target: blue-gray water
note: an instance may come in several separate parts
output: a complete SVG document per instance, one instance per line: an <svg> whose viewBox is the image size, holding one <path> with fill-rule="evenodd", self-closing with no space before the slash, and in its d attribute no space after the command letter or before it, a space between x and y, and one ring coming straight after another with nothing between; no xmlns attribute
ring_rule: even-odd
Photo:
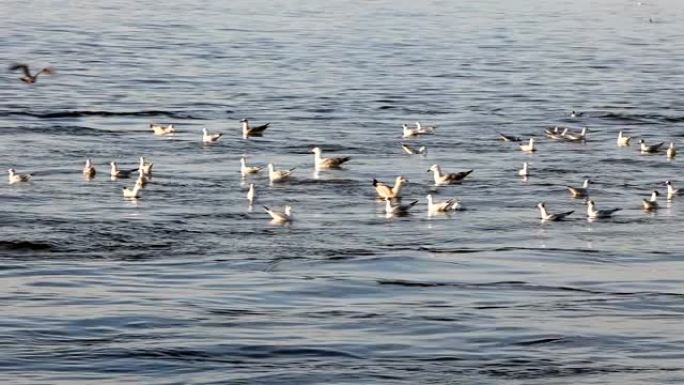
<svg viewBox="0 0 684 385"><path fill-rule="evenodd" d="M636 145L619 149L614 142L620 128L649 142L681 142L684 135L684 23L683 1L578 0L317 2L313 1L4 1L0 5L2 68L16 61L58 70L29 87L8 71L0 75L0 165L35 174L32 183L0 186L1 379L7 384L670 384L684 383L684 280L683 201L664 202L656 214L643 213L639 202L667 179L684 186L681 159L639 155ZM264 176L254 178L261 201L249 213L238 171L242 153L253 163L297 168L295 182L269 188ZM413 216L387 220L372 193L371 178L389 181L401 173L411 181L403 196L421 200ZM110 159L132 169L141 154L155 162L155 176L137 204L123 200L119 189L133 180L111 182L106 174ZM588 223L581 200L572 200L563 185L579 185L586 176L596 181L591 194L601 208L623 207L613 220ZM418 120L440 124L436 135L410 141L429 146L428 158L409 157L401 153L400 125ZM543 127L555 124L591 127L587 144L556 143L542 138ZM320 144L326 153L353 156L347 168L313 177L311 147ZM448 217L426 218L424 196L431 190L440 200L457 195L468 209ZM475 169L464 184L434 189L426 169L435 162L452 171ZM539 151L531 156L495 139L495 130L539 139ZM292 204L296 220L291 226L271 226L260 204L280 207ZM569 221L541 225L535 205L544 199L552 210L577 210ZM241 140L238 119L273 123L263 139ZM149 122L173 122L180 131L173 137L154 137L147 127ZM227 134L217 146L201 146L201 127ZM99 175L88 183L80 176L84 158L92 157ZM533 176L525 183L514 174L524 160L530 161ZM568 118L572 109L586 113L579 119Z"/></svg>

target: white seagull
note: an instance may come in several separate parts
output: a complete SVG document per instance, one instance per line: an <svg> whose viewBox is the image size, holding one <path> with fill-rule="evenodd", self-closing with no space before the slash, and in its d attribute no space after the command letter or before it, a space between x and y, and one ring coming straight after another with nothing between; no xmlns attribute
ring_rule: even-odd
<svg viewBox="0 0 684 385"><path fill-rule="evenodd" d="M296 168L294 168L287 170L276 170L273 165L274 164L270 163L268 164L269 178L270 182L274 183L276 182L280 182L284 181L289 178L295 169Z"/></svg>
<svg viewBox="0 0 684 385"><path fill-rule="evenodd" d="M139 193L142 188L142 186L138 183L136 183L132 189L125 187L122 188L123 197L125 198L134 199L140 198L140 194Z"/></svg>
<svg viewBox="0 0 684 385"><path fill-rule="evenodd" d="M242 176L245 176L249 174L255 174L259 172L263 169L263 166L247 166L246 163L246 159L244 156L240 158L241 167L240 171Z"/></svg>
<svg viewBox="0 0 684 385"><path fill-rule="evenodd" d="M626 136L624 135L622 130L618 132L617 145L621 147L629 146L631 141L632 137Z"/></svg>
<svg viewBox="0 0 684 385"><path fill-rule="evenodd" d="M423 155L423 156L427 155L427 147L423 145L418 148L413 147L408 144L406 144L402 143L401 146L404 151L405 152L410 155Z"/></svg>
<svg viewBox="0 0 684 385"><path fill-rule="evenodd" d="M352 158L348 156L344 157L340 157L322 158L321 155L322 151L319 147L315 147L310 151L314 154L315 168L316 170L325 169L340 168L341 165Z"/></svg>
<svg viewBox="0 0 684 385"><path fill-rule="evenodd" d="M121 178L126 178L130 177L131 173L137 170L123 170L119 169L117 164L115 161L111 161L110 164L110 175L112 179Z"/></svg>
<svg viewBox="0 0 684 385"><path fill-rule="evenodd" d="M676 157L677 153L677 149L675 147L673 142L671 142L667 150L667 157L668 159L672 159Z"/></svg>
<svg viewBox="0 0 684 385"><path fill-rule="evenodd" d="M665 183L665 184L667 187L667 199L670 200L671 200L678 194L679 190L678 188L674 188L674 187L669 179Z"/></svg>
<svg viewBox="0 0 684 385"><path fill-rule="evenodd" d="M223 135L222 133L215 133L209 134L206 128L201 129L203 133L202 142L205 143L214 143L218 141Z"/></svg>
<svg viewBox="0 0 684 385"><path fill-rule="evenodd" d="M658 191L653 191L651 194L650 199L642 199L642 206L645 211L653 211L658 210L659 206L657 202L657 197L660 195Z"/></svg>
<svg viewBox="0 0 684 385"><path fill-rule="evenodd" d="M576 187L566 186L566 187L570 192L571 193L573 198L577 198L586 197L588 194L588 190L589 184L593 184L593 182L589 179L585 179L583 183L582 187Z"/></svg>
<svg viewBox="0 0 684 385"><path fill-rule="evenodd" d="M521 176L525 177L529 176L528 162L523 162L523 168L519 170L518 171L518 175Z"/></svg>
<svg viewBox="0 0 684 385"><path fill-rule="evenodd" d="M460 202L456 199L449 199L445 201L438 202L433 200L432 194L429 194L426 196L428 204L428 216L434 215L440 213L445 213L456 210L460 209Z"/></svg>
<svg viewBox="0 0 684 385"><path fill-rule="evenodd" d="M413 201L409 204L403 205L400 203L392 204L391 198L385 198L386 203L385 206L386 217L400 216L407 215L410 209L417 204L418 200Z"/></svg>
<svg viewBox="0 0 684 385"><path fill-rule="evenodd" d="M384 183L374 179L372 184L376 192L379 197L384 199L391 198L391 199L400 197L400 191L401 187L404 183L408 183L408 179L403 176L399 176L395 178L395 183L393 187L391 187Z"/></svg>
<svg viewBox="0 0 684 385"><path fill-rule="evenodd" d="M443 174L441 169L439 165L433 164L426 172L433 172L434 181L436 186L453 184L461 181L474 171L470 170L454 173L449 173Z"/></svg>
<svg viewBox="0 0 684 385"><path fill-rule="evenodd" d="M139 160L138 174L142 175L149 176L152 172L153 163L145 160L145 159L142 155Z"/></svg>
<svg viewBox="0 0 684 385"><path fill-rule="evenodd" d="M249 126L249 120L245 118L240 121L242 124L242 131L243 139L246 139L251 136L263 136L264 131L269 127L270 123L266 123L262 125L256 126Z"/></svg>
<svg viewBox="0 0 684 385"><path fill-rule="evenodd" d="M661 143L651 145L647 145L644 140L645 139L640 139L639 144L640 142L640 150L642 154L655 153L659 151L662 146L663 146L664 142L659 142Z"/></svg>
<svg viewBox="0 0 684 385"><path fill-rule="evenodd" d="M82 172L85 177L89 179L93 178L96 174L96 170L92 163L91 158L87 158L85 164Z"/></svg>
<svg viewBox="0 0 684 385"><path fill-rule="evenodd" d="M545 202L540 202L537 206L540 211L540 216L542 221L558 221L562 220L573 213L574 213L574 210L565 212L552 214L547 211L545 204Z"/></svg>
<svg viewBox="0 0 684 385"><path fill-rule="evenodd" d="M522 144L519 146L521 151L530 153L536 151L536 149L534 146L534 138L530 138L528 144Z"/></svg>
<svg viewBox="0 0 684 385"><path fill-rule="evenodd" d="M31 179L32 175L30 174L17 174L15 170L16 169L10 169L8 170L9 176L9 184L12 184L22 182L27 182Z"/></svg>
<svg viewBox="0 0 684 385"><path fill-rule="evenodd" d="M282 224L291 222L293 220L292 209L290 205L286 205L283 211L273 210L267 207L268 206L263 206L266 211L272 218L272 223Z"/></svg>
<svg viewBox="0 0 684 385"><path fill-rule="evenodd" d="M246 196L248 200L249 204L249 206L252 206L256 197L255 187L254 183L250 183L249 185L249 189Z"/></svg>
<svg viewBox="0 0 684 385"><path fill-rule="evenodd" d="M612 216L616 212L621 210L621 208L616 208L605 210L597 210L594 200L587 200L586 205L587 203L587 216L589 219L608 218Z"/></svg>
<svg viewBox="0 0 684 385"><path fill-rule="evenodd" d="M176 132L175 127L171 124L166 125L150 123L149 125L150 129L152 129L154 134L157 135L161 136L171 134Z"/></svg>
<svg viewBox="0 0 684 385"><path fill-rule="evenodd" d="M410 128L405 124L403 124L402 127L403 131L402 134L402 138L411 138L417 136L421 134L417 128Z"/></svg>

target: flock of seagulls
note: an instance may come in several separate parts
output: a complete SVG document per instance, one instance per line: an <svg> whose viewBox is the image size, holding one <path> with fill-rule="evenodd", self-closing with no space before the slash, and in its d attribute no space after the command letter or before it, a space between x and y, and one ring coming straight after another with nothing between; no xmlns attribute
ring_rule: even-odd
<svg viewBox="0 0 684 385"><path fill-rule="evenodd" d="M401 175L396 177L392 185L373 179L372 185L378 198L385 202L385 211L387 218L406 215L417 205L418 199L406 204L400 204L401 189L409 180ZM133 187L122 187L122 194L125 199L140 199L142 191L152 176L153 163L140 156L138 167L134 169L121 169L114 160L110 162L110 176L112 180L129 178L137 172L138 177ZM580 187L566 186L573 198L584 198L587 207L586 216L590 219L608 218L622 209L618 208L599 210L594 200L590 199L589 186L593 182L586 178ZM577 143L586 141L589 130L585 126L579 131L574 131L567 127L556 127L544 129L544 135L551 140ZM454 172L444 172L438 164L433 164L426 172L433 172L434 186L444 186L460 183L472 173L473 169ZM426 196L428 216L452 212L463 209L461 202L455 198L439 202L430 194ZM321 147L314 147L311 151L314 156L314 170L339 169L352 157L323 157ZM414 125L402 124L402 139L409 139L424 135L434 135L438 126L416 123ZM55 73L53 68L46 67L32 75L27 64L15 64L8 68L12 71L21 70L23 75L20 80L28 84L34 84L42 73L48 75ZM288 182L296 168L276 169L273 163L268 163L267 168L270 184ZM252 126L247 118L240 121L243 139L263 136L271 123ZM281 211L264 206L265 211L272 219L274 223L283 224L293 221L292 207L288 205ZM526 142L518 136L498 133L498 139L508 142L523 142L518 146L522 152L533 153L537 151L534 138L529 138ZM550 213L544 201L537 204L541 221L560 221L573 214L575 210L557 213ZM174 135L177 131L173 124L163 124L151 123L149 127L156 136ZM248 165L244 155L240 160L240 172L243 178L260 173L265 167ZM639 139L639 145L641 154L658 154L666 142L647 144L644 139ZM660 194L657 190L652 192L649 198L642 199L641 204L644 211L651 212L657 210L659 206L657 199ZM428 151L426 146L415 147L403 142L400 146L404 152L410 155L426 156ZM32 181L32 174L18 174L14 168L8 170L10 184ZM203 127L201 143L208 144L216 143L223 137L223 133L211 133ZM96 169L91 159L86 159L82 174L87 180L96 177ZM632 137L625 135L624 131L619 131L616 144L620 147L630 147ZM249 183L249 188L246 196L251 209L257 198L255 183ZM672 201L679 191L669 179L665 184L667 188L667 200ZM672 141L665 152L667 159L674 159L678 152ZM525 162L517 174L525 179L530 176L529 162ZM572 110L570 118L582 117L583 113Z"/></svg>

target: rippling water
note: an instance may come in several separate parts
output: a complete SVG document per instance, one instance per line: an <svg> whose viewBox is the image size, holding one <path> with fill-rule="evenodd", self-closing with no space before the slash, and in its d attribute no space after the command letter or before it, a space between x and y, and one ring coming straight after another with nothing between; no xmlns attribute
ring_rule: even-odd
<svg viewBox="0 0 684 385"><path fill-rule="evenodd" d="M0 379L12 384L220 384L580 384L680 384L684 382L682 202L665 203L655 215L641 212L640 201L667 179L684 186L681 159L639 155L636 147L616 148L615 137L620 128L649 142L682 142L684 119L682 61L684 57L684 3L677 1L403 1L331 2L299 1L163 2L118 0L98 2L3 1L2 67L16 61L55 66L58 73L29 87L17 80L18 73L5 73L0 80L0 150L3 167L35 174L31 183L0 187L3 216L0 241L2 302ZM389 181L401 173L411 181L403 196L421 201L412 216L387 220L369 185L372 178ZM246 153L252 163L297 169L292 183L269 187L264 177L253 178L261 199L253 212L248 211L237 159ZM141 154L155 162L155 176L137 203L122 200L119 188L133 181L110 181L106 174L110 159L132 169ZM572 200L563 186L580 184L588 176L596 181L591 194L601 207L623 207L613 220L588 223L581 200ZM430 147L426 159L401 153L400 124L418 120L440 124L436 135L410 141ZM548 125L590 126L586 144L555 143L541 137ZM313 175L311 146L323 146L325 153L353 156L346 169ZM468 209L447 217L426 218L424 198L430 191L442 200L456 195ZM451 171L476 170L462 185L434 188L425 170L434 162ZM497 131L539 138L539 151L530 156L494 139ZM297 218L291 226L271 226L260 204L280 207L289 202ZM534 205L543 200L555 211L576 210L569 221L541 225ZM239 140L239 118L272 124L264 138ZM154 137L146 127L151 122L174 122L180 131L173 137ZM217 146L201 146L201 127L227 134ZM88 183L79 175L85 157L92 157L100 174ZM530 162L533 175L524 183L514 174L524 160ZM580 118L569 118L572 109L585 112Z"/></svg>

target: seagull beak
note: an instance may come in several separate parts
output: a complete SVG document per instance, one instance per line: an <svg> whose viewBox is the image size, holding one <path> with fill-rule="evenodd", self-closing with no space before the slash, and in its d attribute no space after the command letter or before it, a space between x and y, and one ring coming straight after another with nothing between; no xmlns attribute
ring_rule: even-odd
<svg viewBox="0 0 684 385"><path fill-rule="evenodd" d="M425 172L431 172L431 170L429 169Z"/></svg>

